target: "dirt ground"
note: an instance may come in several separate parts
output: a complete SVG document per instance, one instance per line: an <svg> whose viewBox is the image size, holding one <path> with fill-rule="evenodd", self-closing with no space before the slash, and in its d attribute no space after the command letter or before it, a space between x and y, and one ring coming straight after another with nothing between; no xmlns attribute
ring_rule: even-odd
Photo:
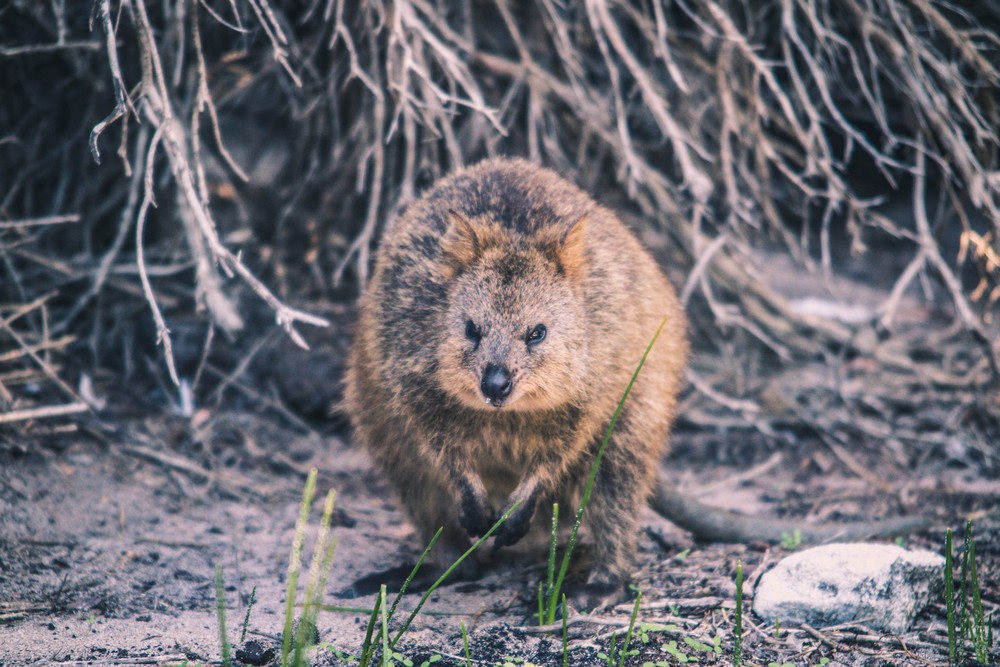
<svg viewBox="0 0 1000 667"><path fill-rule="evenodd" d="M230 641L238 648L277 647L281 630L287 563L302 485L309 468L319 469L319 493L337 490L335 533L338 544L326 602L362 611L323 611L318 622L322 648L313 665L345 664L342 655L356 655L378 583L399 584L398 570L412 566L422 548L380 479L338 421L321 431L270 413L200 409L191 416L114 414L84 420L69 432L4 443L0 463L0 665L218 664L221 658L215 607L214 568L223 568ZM855 519L917 510L934 516L938 526L926 535L906 538L904 544L942 552L944 527L960 528L967 513L978 512L976 532L980 580L988 613L1000 606L1000 484L957 469L887 481L889 493L842 471L811 473L808 462L822 453L816 442L775 451L768 439L747 431L712 433L682 422L661 473L712 503L750 513L808 515L810 520ZM781 546L701 544L647 509L643 515L637 586L644 592L639 621L657 625L637 635L627 665L658 664L731 664L736 560L745 563L748 607L756 577L785 554ZM450 584L437 590L399 649L416 666L440 654L439 665L464 664L460 622L468 626L472 664L562 664L559 633L538 633L532 610L545 556L537 546L501 552L481 581ZM776 638L773 622L746 616L744 650L746 664L841 665L943 665L947 654L944 606L937 602L921 613L908 635L888 638L859 625L822 631L782 629ZM571 614L569 626L570 665L602 664L613 632L624 632L632 602L586 615ZM240 629L253 589L256 597L244 639ZM402 604L410 609L418 597L410 594Z"/></svg>

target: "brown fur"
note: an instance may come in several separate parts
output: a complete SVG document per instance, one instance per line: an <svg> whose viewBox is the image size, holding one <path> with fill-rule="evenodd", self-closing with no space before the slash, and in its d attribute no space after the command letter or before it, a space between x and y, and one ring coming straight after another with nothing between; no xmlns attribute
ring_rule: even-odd
<svg viewBox="0 0 1000 667"><path fill-rule="evenodd" d="M688 349L685 318L674 291L653 259L614 214L553 172L519 160L490 160L450 175L415 202L387 232L377 253L374 275L363 296L358 333L350 356L345 400L360 439L397 490L410 517L427 538L441 526L450 552L465 550L471 535L482 535L499 514L518 499L524 503L496 534L495 544L514 544L528 528L536 507L547 508L555 500L573 508L613 412L652 335L665 316L666 325L634 387L606 451L584 522L594 536L592 583L614 585L629 575L635 548L637 515L652 491L657 463L665 451ZM487 402L480 386L487 364L503 365L513 385L509 396ZM530 332L538 323L547 327L543 341L529 345Z"/></svg>

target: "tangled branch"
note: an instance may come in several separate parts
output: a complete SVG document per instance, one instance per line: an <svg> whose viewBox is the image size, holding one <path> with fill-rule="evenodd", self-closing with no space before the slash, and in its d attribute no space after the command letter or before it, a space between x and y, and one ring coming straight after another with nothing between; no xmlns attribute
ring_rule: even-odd
<svg viewBox="0 0 1000 667"><path fill-rule="evenodd" d="M235 174L245 181L246 177L222 145L214 103L208 90L197 19L192 22L198 65L199 81L189 129L174 115L172 98L154 33L149 20L144 0L126 0L123 4L133 20L141 52L142 76L137 95L141 115L155 130L145 162L145 194L138 215L136 238L136 257L143 288L156 324L158 341L163 343L166 361L173 383L180 385L175 366L169 330L157 304L143 260L143 228L148 207L153 201L153 174L156 152L161 140L182 199L180 214L185 220L186 237L197 267L197 286L200 304L207 308L215 323L226 331L235 332L243 327L243 322L235 307L223 291L213 266L218 266L228 275L238 275L275 311L277 324L282 326L295 343L308 350L308 345L294 327L296 321L318 326L328 326L327 320L284 305L221 241L208 207L208 194L197 136L199 115L208 110L220 151ZM111 114L94 128L91 135L92 150L98 162L97 139L108 124L119 118L127 124L128 113L137 114L132 102L118 97L124 89L118 64L116 39L110 20L110 0L102 0L99 12L107 35L108 55L117 103ZM283 37L265 0L250 2L272 41L283 41ZM285 52L276 47L276 59L287 67Z"/></svg>

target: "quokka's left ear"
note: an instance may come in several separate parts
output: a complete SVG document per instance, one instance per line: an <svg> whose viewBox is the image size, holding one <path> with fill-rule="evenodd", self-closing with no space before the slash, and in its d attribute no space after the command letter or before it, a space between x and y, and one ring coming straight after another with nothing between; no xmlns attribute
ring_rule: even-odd
<svg viewBox="0 0 1000 667"><path fill-rule="evenodd" d="M560 270L569 277L574 279L581 276L585 265L586 229L589 215L585 214L549 243L545 244L547 252L555 261Z"/></svg>

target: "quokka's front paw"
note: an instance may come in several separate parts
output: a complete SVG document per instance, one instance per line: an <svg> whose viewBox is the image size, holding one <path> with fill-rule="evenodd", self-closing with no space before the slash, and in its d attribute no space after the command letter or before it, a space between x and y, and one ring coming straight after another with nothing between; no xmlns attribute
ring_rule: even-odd
<svg viewBox="0 0 1000 667"><path fill-rule="evenodd" d="M516 508L500 526L494 534L494 549L515 544L522 539L529 530L535 510L535 497L533 494L529 499Z"/></svg>
<svg viewBox="0 0 1000 667"><path fill-rule="evenodd" d="M619 603L626 598L626 579L598 566L591 571L586 583L575 587L571 591L570 596L574 607L579 610L586 611Z"/></svg>
<svg viewBox="0 0 1000 667"><path fill-rule="evenodd" d="M485 535L496 521L496 514L484 494L477 493L471 485L465 484L460 489L460 498L459 523L471 538L477 538Z"/></svg>

